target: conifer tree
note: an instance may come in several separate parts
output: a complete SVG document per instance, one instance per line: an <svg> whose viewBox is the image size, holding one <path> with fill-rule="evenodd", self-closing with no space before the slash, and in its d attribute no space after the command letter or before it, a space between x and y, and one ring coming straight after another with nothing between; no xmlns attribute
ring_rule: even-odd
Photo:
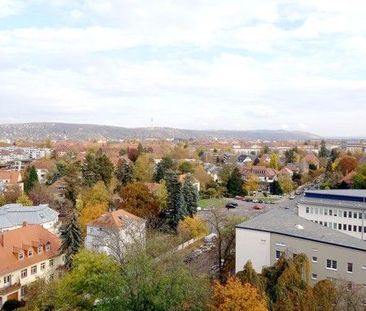
<svg viewBox="0 0 366 311"><path fill-rule="evenodd" d="M126 160L121 160L123 161L119 161L116 168L115 175L119 182L124 186L125 186L130 183L133 182L134 178L133 171L133 163L129 164Z"/></svg>
<svg viewBox="0 0 366 311"><path fill-rule="evenodd" d="M73 254L74 256L80 249L82 245L83 240L81 228L79 224L75 214L73 214L71 221L67 224L64 225L61 229L61 233L60 235L62 242L60 250L65 256L65 265L68 269L72 267Z"/></svg>
<svg viewBox="0 0 366 311"><path fill-rule="evenodd" d="M187 210L188 213L191 218L195 213L196 215L198 203L198 192L197 188L193 183L193 179L191 175L187 175L182 187L182 191Z"/></svg>
<svg viewBox="0 0 366 311"><path fill-rule="evenodd" d="M25 175L24 190L27 193L29 193L37 182L38 182L38 176L36 170L34 166L32 166L28 168Z"/></svg>
<svg viewBox="0 0 366 311"><path fill-rule="evenodd" d="M167 208L165 215L166 221L170 228L175 230L180 220L181 220L188 214L186 208L183 195L181 189L181 185L178 179L176 172L172 170L168 170L166 173L166 184L168 193Z"/></svg>
<svg viewBox="0 0 366 311"><path fill-rule="evenodd" d="M231 174L227 183L227 190L230 195L234 196L243 194L243 187L242 189L243 182L240 171L238 167L235 167L231 173Z"/></svg>
<svg viewBox="0 0 366 311"><path fill-rule="evenodd" d="M163 157L161 161L158 163L154 176L154 180L155 182L159 182L163 179L165 179L165 175L168 170L176 168L175 167L175 163L172 158L167 156L168 157Z"/></svg>

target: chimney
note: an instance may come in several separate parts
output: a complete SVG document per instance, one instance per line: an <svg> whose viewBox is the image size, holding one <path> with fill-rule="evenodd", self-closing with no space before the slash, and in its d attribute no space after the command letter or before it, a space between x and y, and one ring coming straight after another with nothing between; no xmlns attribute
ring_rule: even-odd
<svg viewBox="0 0 366 311"><path fill-rule="evenodd" d="M25 220L22 225L22 227L26 227L27 226L27 222Z"/></svg>

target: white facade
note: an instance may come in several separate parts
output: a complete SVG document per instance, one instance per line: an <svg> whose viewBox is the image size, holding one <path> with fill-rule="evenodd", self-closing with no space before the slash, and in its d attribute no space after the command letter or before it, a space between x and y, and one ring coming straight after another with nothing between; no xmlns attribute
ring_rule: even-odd
<svg viewBox="0 0 366 311"><path fill-rule="evenodd" d="M270 233L261 231L249 230L245 230L240 228L236 228L236 265L235 269L236 273L242 270L245 264L248 260L251 260L253 267L256 271L260 273L263 266L269 266L271 262L270 261L270 245L271 241L270 237Z"/></svg>
<svg viewBox="0 0 366 311"><path fill-rule="evenodd" d="M303 218L307 219L319 224L344 233L354 237L366 240L366 214L364 209L350 208L343 207L336 204L334 204L334 207L327 206L323 206L303 203L298 203L298 215Z"/></svg>

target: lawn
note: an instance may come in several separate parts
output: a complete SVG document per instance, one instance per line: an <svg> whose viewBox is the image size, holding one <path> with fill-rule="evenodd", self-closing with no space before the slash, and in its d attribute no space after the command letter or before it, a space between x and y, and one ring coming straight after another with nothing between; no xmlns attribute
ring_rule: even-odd
<svg viewBox="0 0 366 311"><path fill-rule="evenodd" d="M226 202L226 200L222 198L212 198L208 199L202 199L198 201L198 206L202 208L221 208L225 206Z"/></svg>

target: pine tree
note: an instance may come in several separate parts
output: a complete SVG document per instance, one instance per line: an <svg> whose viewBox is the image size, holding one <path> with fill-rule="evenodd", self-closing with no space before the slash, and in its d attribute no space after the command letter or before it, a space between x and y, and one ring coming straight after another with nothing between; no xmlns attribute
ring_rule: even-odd
<svg viewBox="0 0 366 311"><path fill-rule="evenodd" d="M182 191L187 210L188 213L191 218L195 213L196 215L198 203L198 191L196 186L194 186L193 181L193 177L192 179L191 175L187 175L182 187Z"/></svg>
<svg viewBox="0 0 366 311"><path fill-rule="evenodd" d="M67 224L66 224L61 228L61 232L60 237L62 241L61 248L60 247L61 252L65 255L65 265L68 269L72 267L72 258L80 249L82 245L83 240L81 228L78 222L75 214L73 214L71 221Z"/></svg>
<svg viewBox="0 0 366 311"><path fill-rule="evenodd" d="M113 171L114 169L113 164L107 156L103 152L100 148L96 153L88 153L85 158L82 169L82 172L84 180L84 184L88 186L92 186L98 181L103 181L107 186L112 178Z"/></svg>
<svg viewBox="0 0 366 311"><path fill-rule="evenodd" d="M175 230L180 220L181 220L188 214L186 208L183 195L181 189L181 185L178 179L176 172L172 170L168 170L166 173L166 184L168 193L167 208L165 215L166 221L170 228Z"/></svg>
<svg viewBox="0 0 366 311"><path fill-rule="evenodd" d="M115 175L119 182L124 186L125 186L130 183L133 182L134 178L133 173L133 163L129 164L126 160L121 160L123 161L119 161L116 168Z"/></svg>
<svg viewBox="0 0 366 311"><path fill-rule="evenodd" d="M168 170L176 168L175 167L175 163L172 158L168 157L163 157L161 161L158 163L154 176L154 180L155 182L159 182L163 179L165 179L165 175Z"/></svg>
<svg viewBox="0 0 366 311"><path fill-rule="evenodd" d="M321 142L321 146L319 152L319 157L323 157L324 158L328 157L330 152L329 151L326 147L326 143L325 140L322 140Z"/></svg>
<svg viewBox="0 0 366 311"><path fill-rule="evenodd" d="M231 173L231 174L227 183L227 190L230 195L234 196L243 194L243 187L242 189L243 182L240 171L238 167L235 167Z"/></svg>
<svg viewBox="0 0 366 311"><path fill-rule="evenodd" d="M34 166L31 166L31 167L27 169L25 176L24 189L26 193L29 193L34 186L38 181L38 176L36 170Z"/></svg>

